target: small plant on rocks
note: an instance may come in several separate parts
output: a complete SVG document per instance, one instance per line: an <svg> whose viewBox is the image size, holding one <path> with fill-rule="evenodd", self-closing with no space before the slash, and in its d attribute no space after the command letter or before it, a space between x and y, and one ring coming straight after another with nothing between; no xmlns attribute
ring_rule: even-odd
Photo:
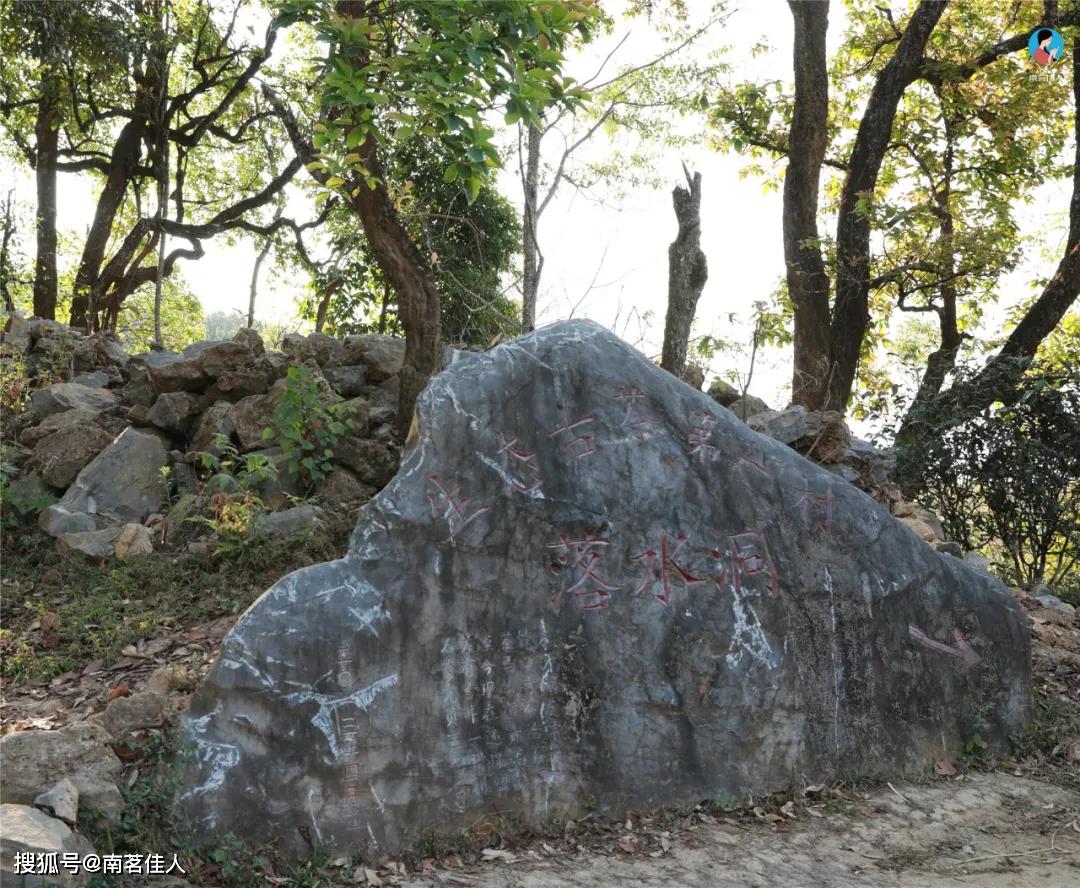
<svg viewBox="0 0 1080 888"><path fill-rule="evenodd" d="M289 472L300 477L309 488L331 473L335 445L353 426L353 422L347 415L347 409L343 403L326 403L311 371L305 366L294 366L289 368L285 381L285 390L275 410L272 425L262 429L262 437L277 444L285 454Z"/></svg>

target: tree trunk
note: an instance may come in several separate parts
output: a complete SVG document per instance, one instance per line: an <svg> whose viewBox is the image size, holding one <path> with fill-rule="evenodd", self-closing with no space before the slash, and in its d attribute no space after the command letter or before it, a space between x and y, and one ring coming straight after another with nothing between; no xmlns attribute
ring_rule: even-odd
<svg viewBox="0 0 1080 888"><path fill-rule="evenodd" d="M686 365L688 344L697 304L708 276L706 258L700 246L701 173L690 174L684 166L688 187L676 186L672 193L674 210L678 221L678 234L669 247L669 270L668 301L661 361L661 367L681 379Z"/></svg>
<svg viewBox="0 0 1080 888"><path fill-rule="evenodd" d="M260 270L270 249L271 241L267 238L254 262L249 291L249 300L246 327L254 329L254 316ZM317 322L316 331L322 332L321 320Z"/></svg>
<svg viewBox="0 0 1080 888"><path fill-rule="evenodd" d="M535 330L536 306L543 261L539 253L537 235L538 213L538 194L541 133L536 124L530 124L526 131L526 166L523 184L524 199L523 222L523 273L522 290L523 296L521 329L523 334Z"/></svg>
<svg viewBox="0 0 1080 888"><path fill-rule="evenodd" d="M788 289L794 310L794 364L792 384L792 402L814 408L823 402L828 381L829 361L829 280L822 255L817 224L818 202L821 170L827 146L828 84L826 41L829 8L827 2L805 2L794 0L789 3L794 21L795 100L789 142L790 148L783 195L783 237Z"/></svg>
<svg viewBox="0 0 1080 888"><path fill-rule="evenodd" d="M137 104L142 106L143 114L137 113L122 129L113 148L108 174L97 203L95 214L86 238L74 282L70 320L72 326L85 327L90 319L91 304L116 215L122 203L128 184L134 173L140 157L140 146L152 106L145 101Z"/></svg>
<svg viewBox="0 0 1080 888"><path fill-rule="evenodd" d="M56 221L57 171L59 124L58 84L50 66L46 64L41 80L41 94L35 126L36 153L35 166L37 194L35 274L33 288L33 313L41 318L55 319L57 296L57 268L56 263L57 241Z"/></svg>
<svg viewBox="0 0 1080 888"><path fill-rule="evenodd" d="M937 0L923 0L912 16L895 52L876 80L858 129L838 210L836 261L836 299L833 308L830 332L830 368L828 393L823 407L844 412L854 384L862 346L869 320L869 293L870 219L863 202L873 198L882 161L890 140L897 106L905 90L920 73L927 42L945 8L945 3Z"/></svg>
<svg viewBox="0 0 1080 888"><path fill-rule="evenodd" d="M11 292L11 282L14 277L10 252L10 246L14 231L14 222L12 216L13 189L9 189L5 200L2 233L0 237L0 294L2 294L4 309L10 315L14 315L16 308L13 296Z"/></svg>
<svg viewBox="0 0 1080 888"><path fill-rule="evenodd" d="M435 280L423 257L403 225L385 186L378 160L374 138L369 136L363 146L361 155L376 184L373 188L362 183L350 203L359 216L370 246L386 279L397 295L399 318L406 335L405 359L400 378L398 431L405 436L411 425L415 402L430 377L437 371L440 353L441 306Z"/></svg>

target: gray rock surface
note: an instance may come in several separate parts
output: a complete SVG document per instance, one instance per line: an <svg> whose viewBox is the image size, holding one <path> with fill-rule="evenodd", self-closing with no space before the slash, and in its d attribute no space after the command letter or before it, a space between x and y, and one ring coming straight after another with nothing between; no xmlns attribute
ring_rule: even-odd
<svg viewBox="0 0 1080 888"><path fill-rule="evenodd" d="M0 736L0 787L5 802L31 805L43 789L66 777L74 784L84 805L105 814L110 820L117 820L123 808L123 801L116 784L121 772L121 763L110 748L111 737L103 727L91 722L79 722L55 731L18 731Z"/></svg>
<svg viewBox="0 0 1080 888"><path fill-rule="evenodd" d="M56 489L65 489L72 483L83 468L112 442L113 436L99 426L91 424L69 426L38 441L32 455L32 463L41 473L42 480Z"/></svg>
<svg viewBox="0 0 1080 888"><path fill-rule="evenodd" d="M70 872L62 865L64 853L73 853L82 856L94 853L94 848L85 838L71 830L65 823L27 805L0 803L0 881L5 886L32 888L36 886L80 886L89 883L90 875L84 871ZM28 853L53 856L41 867L42 873L16 872L14 862L16 855ZM55 868L55 873L44 872Z"/></svg>
<svg viewBox="0 0 1080 888"><path fill-rule="evenodd" d="M30 400L30 408L39 416L44 418L67 410L78 409L86 410L96 414L114 407L117 402L115 395L107 389L94 388L76 383L57 383L32 393Z"/></svg>
<svg viewBox="0 0 1080 888"><path fill-rule="evenodd" d="M305 849L304 834L329 853L387 853L433 832L456 833L495 811L532 823L581 813L586 800L608 814L697 801L717 793L768 792L797 782L919 768L959 751L975 729L996 749L1029 715L1030 641L1021 608L1005 586L926 546L870 498L743 423L593 323L568 321L462 360L432 380L418 402L418 419L397 479L365 506L346 558L302 569L279 581L252 606L225 640L218 660L197 691L181 734L189 755L178 805L196 840L215 842L224 832Z"/></svg>
<svg viewBox="0 0 1080 888"><path fill-rule="evenodd" d="M218 401L210 406L203 414L199 421L190 443L190 450L196 452L207 452L220 455L219 448L215 447L215 441L218 435L222 435L226 438L231 438L235 431L235 427L232 416L233 405L227 401Z"/></svg>
<svg viewBox="0 0 1080 888"><path fill-rule="evenodd" d="M403 339L381 334L357 334L346 337L338 362L343 365L364 365L367 369L368 382L377 383L396 375L400 372L404 361L405 343Z"/></svg>
<svg viewBox="0 0 1080 888"><path fill-rule="evenodd" d="M32 447L40 440L58 431L75 426L96 424L100 415L98 411L77 408L50 415L37 425L23 430L19 436L20 443Z"/></svg>
<svg viewBox="0 0 1080 888"><path fill-rule="evenodd" d="M769 406L761 399L749 394L736 398L728 407L738 418L747 422L753 417L770 411Z"/></svg>
<svg viewBox="0 0 1080 888"><path fill-rule="evenodd" d="M303 533L312 533L320 529L323 519L322 510L310 504L302 504L288 509L268 514L253 530L253 536L282 539L289 539Z"/></svg>
<svg viewBox="0 0 1080 888"><path fill-rule="evenodd" d="M728 407L742 396L740 391L736 388L718 377L711 382L708 391L708 395L715 401L723 406Z"/></svg>
<svg viewBox="0 0 1080 888"><path fill-rule="evenodd" d="M1076 616L1077 611L1075 607L1052 594L1039 594L1031 596L1041 605L1069 616Z"/></svg>
<svg viewBox="0 0 1080 888"><path fill-rule="evenodd" d="M100 515L118 523L139 522L145 515L158 509L165 495L165 482L160 470L168 464L168 454L161 441L153 435L129 428L80 471L75 481L57 504L62 510Z"/></svg>
<svg viewBox="0 0 1080 888"><path fill-rule="evenodd" d="M122 533L122 527L113 526L97 530L82 532L66 532L58 535L58 544L61 550L80 553L90 558L97 559L105 559L113 557L116 545Z"/></svg>
<svg viewBox="0 0 1080 888"><path fill-rule="evenodd" d="M53 785L52 787L35 798L34 805L50 812L56 817L71 825L76 824L78 817L78 790L74 783L68 778L64 777Z"/></svg>
<svg viewBox="0 0 1080 888"><path fill-rule="evenodd" d="M175 435L184 435L198 414L199 400L188 392L167 392L160 395L147 412L146 421L160 429Z"/></svg>

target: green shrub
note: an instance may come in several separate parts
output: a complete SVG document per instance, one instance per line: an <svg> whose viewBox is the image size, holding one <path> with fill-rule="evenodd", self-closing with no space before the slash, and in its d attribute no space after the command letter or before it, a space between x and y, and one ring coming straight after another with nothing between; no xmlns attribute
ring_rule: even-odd
<svg viewBox="0 0 1080 888"><path fill-rule="evenodd" d="M262 437L277 444L285 454L288 471L297 476L309 487L326 477L331 472L335 446L354 424L348 416L344 403L327 403L311 371L305 366L294 366L289 368L285 381L285 390L275 409L272 425L262 429Z"/></svg>

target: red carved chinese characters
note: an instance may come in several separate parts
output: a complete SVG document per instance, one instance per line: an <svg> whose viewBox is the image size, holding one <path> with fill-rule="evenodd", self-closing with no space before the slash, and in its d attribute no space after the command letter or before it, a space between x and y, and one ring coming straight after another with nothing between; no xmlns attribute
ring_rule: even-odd
<svg viewBox="0 0 1080 888"><path fill-rule="evenodd" d="M764 591L770 594L776 594L778 587L778 575L769 552L763 530L752 529L727 537L728 550L725 554L718 548L713 548L712 557L716 560L725 560L722 570L716 580L717 584L722 586L730 567L735 592L740 593L744 591ZM718 539L722 538L720 533L710 530L710 534ZM755 577L763 578L748 584ZM725 556L731 557L729 563Z"/></svg>
<svg viewBox="0 0 1080 888"><path fill-rule="evenodd" d="M739 462L746 463L768 477L773 477L772 473L765 467L764 454L760 453L753 453L743 452L738 455Z"/></svg>
<svg viewBox="0 0 1080 888"><path fill-rule="evenodd" d="M547 437L556 438L564 433L568 433L574 436L568 440L563 440L562 447L572 459L579 459L595 451L592 435L576 434L575 430L580 427L591 424L595 420L595 416L591 414L585 416L575 421L570 420L565 409L561 411L564 424L548 432Z"/></svg>
<svg viewBox="0 0 1080 888"><path fill-rule="evenodd" d="M685 534L679 533L672 548L667 533L660 533L660 550L651 549L632 557L632 561L640 563L645 573L633 594L638 595L647 590L651 591L654 597L664 605L668 605L671 597L671 583L674 573L687 587L705 582L691 574L675 560L687 543Z"/></svg>
<svg viewBox="0 0 1080 888"><path fill-rule="evenodd" d="M815 522L820 530L825 533L830 532L832 525L833 505L836 499L828 489L823 493L816 492L807 486L794 489L799 495L796 505L801 507L804 521L809 524Z"/></svg>
<svg viewBox="0 0 1080 888"><path fill-rule="evenodd" d="M614 398L625 405L625 412L620 424L620 428L628 428L635 436L640 443L649 439L660 424L658 420L648 413L646 394L638 388L632 387L622 387L615 390Z"/></svg>
<svg viewBox="0 0 1080 888"><path fill-rule="evenodd" d="M705 462L714 459L718 452L717 448L710 443L714 429L717 423L717 418L707 411L695 411L690 414L690 430L688 434L688 441L691 446L689 453L692 456L699 455Z"/></svg>
<svg viewBox="0 0 1080 888"><path fill-rule="evenodd" d="M584 539L573 539L567 534L560 534L560 543L548 544L547 548L560 550L557 560L558 564L552 567L552 573L557 575L568 573L563 579L559 589L550 600L557 610L560 606L564 597L572 594L583 610L598 610L606 607L610 593L622 588L608 582L595 571L602 558L599 550L609 545L609 540L587 533Z"/></svg>
<svg viewBox="0 0 1080 888"><path fill-rule="evenodd" d="M543 481L535 453L528 452L520 445L517 437L507 441L500 431L499 436L500 448L497 453L502 461L502 466L514 488L524 493L531 493L541 488Z"/></svg>
<svg viewBox="0 0 1080 888"><path fill-rule="evenodd" d="M470 499L461 496L457 487L449 486L439 475L433 474L428 477L429 488L426 494L432 509L433 517L446 519L450 535L442 543L451 542L460 531L477 517L491 509L490 505L478 506L470 507Z"/></svg>

